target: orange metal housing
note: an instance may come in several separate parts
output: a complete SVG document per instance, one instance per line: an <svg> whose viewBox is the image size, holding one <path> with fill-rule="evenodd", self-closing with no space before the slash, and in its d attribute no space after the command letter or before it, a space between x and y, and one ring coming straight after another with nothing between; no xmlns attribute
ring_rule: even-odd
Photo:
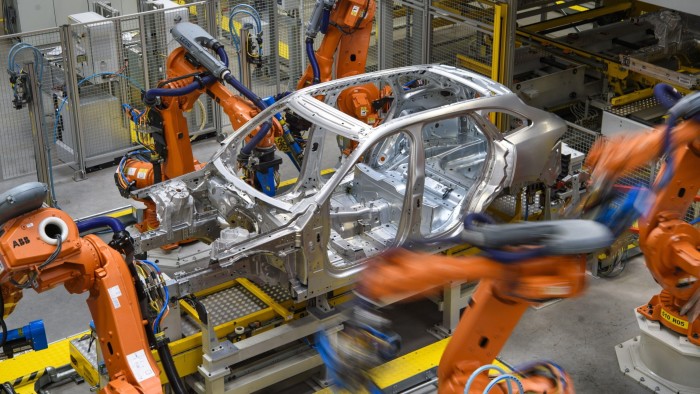
<svg viewBox="0 0 700 394"><path fill-rule="evenodd" d="M141 315L132 277L122 256L96 236L91 235L81 238L74 222L65 212L52 208L43 208L8 221L2 226L3 232L0 241L0 289L3 295L11 294L10 302L17 302L22 294L11 282L24 283L28 280L35 280L34 290L41 293L62 283L69 293L78 294L89 291L87 303L96 328L97 338L110 380L107 386L102 389L102 393L161 393L160 372L150 350L145 331L145 322ZM41 264L56 250L56 246L48 244L40 236L40 223L47 218L63 221L67 225L68 233L57 258L47 266L40 268Z"/></svg>

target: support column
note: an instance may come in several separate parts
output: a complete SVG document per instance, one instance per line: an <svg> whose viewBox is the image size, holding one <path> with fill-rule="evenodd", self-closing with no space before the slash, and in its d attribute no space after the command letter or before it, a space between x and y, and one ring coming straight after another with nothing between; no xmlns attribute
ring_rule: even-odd
<svg viewBox="0 0 700 394"><path fill-rule="evenodd" d="M512 89L514 74L515 39L517 26L517 0L507 0L507 11L503 22L505 29L504 39L503 43L504 47L503 56L504 56L503 63L504 68L502 74L503 79L502 84Z"/></svg>
<svg viewBox="0 0 700 394"><path fill-rule="evenodd" d="M394 33L393 0L388 0L384 1L379 1L377 7L376 19L378 32L377 44L378 54L378 70L382 70L394 67Z"/></svg>
<svg viewBox="0 0 700 394"><path fill-rule="evenodd" d="M50 171L52 171L49 158L50 152L43 125L43 121L44 113L40 87L40 83L38 77L35 73L33 63L27 63L23 66L27 69L27 79L29 86L29 98L27 102L34 143L34 149L37 178L38 181L49 185L51 181L51 176ZM53 194L53 190L50 186L45 202L53 207L57 204Z"/></svg>
<svg viewBox="0 0 700 394"><path fill-rule="evenodd" d="M219 0L209 0L206 4L207 30L213 37L220 37L219 25L218 23L220 16L219 7ZM210 104L212 109L213 125L215 134L220 137L222 136L222 126L223 128L221 108L212 101L214 100L210 100Z"/></svg>
<svg viewBox="0 0 700 394"><path fill-rule="evenodd" d="M73 146L77 168L73 176L74 181L79 181L87 179L86 172L86 163L83 145L83 138L80 111L80 102L78 82L76 78L77 74L76 51L75 44L71 34L72 30L71 25L63 25L60 29L61 42L64 49L63 54L63 63L65 67L66 84L68 95L68 104L70 108L71 123L74 130L64 130L64 132L72 132Z"/></svg>
<svg viewBox="0 0 700 394"><path fill-rule="evenodd" d="M430 6L433 0L425 0L421 17L421 31L422 53L422 64L426 64L431 63L432 51L432 16L430 12Z"/></svg>
<svg viewBox="0 0 700 394"><path fill-rule="evenodd" d="M270 78L275 81L276 90L275 91L277 94L282 93L280 87L281 81L279 71L280 67L279 44L279 26L278 13L277 11L279 6L274 2L270 2L267 9L268 13L269 31L270 37L267 37L269 48L270 46L269 58L273 63L272 67L268 67Z"/></svg>

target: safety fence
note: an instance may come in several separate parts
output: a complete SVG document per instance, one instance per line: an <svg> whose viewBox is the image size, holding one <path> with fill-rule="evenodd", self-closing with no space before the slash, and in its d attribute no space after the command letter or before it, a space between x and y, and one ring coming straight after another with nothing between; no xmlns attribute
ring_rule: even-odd
<svg viewBox="0 0 700 394"><path fill-rule="evenodd" d="M141 90L155 87L165 78L168 54L179 46L172 38L170 30L176 23L187 21L197 24L222 41L230 56L232 73L239 79L246 79L237 63L237 54L242 48L241 29L248 28L255 39L260 32L262 44L252 40L255 63L250 68L250 88L262 98L294 90L308 63L305 50L305 28L317 0L267 1L212 0L194 1L178 0L179 5L163 7L163 2L143 2L141 13L102 19L75 20L70 24L55 28L0 37L0 58L12 57L7 68L18 73L31 68L37 91L28 93L31 97L16 110L12 99L24 93L12 87L8 77L0 78L0 115L4 120L0 137L0 183L3 188L11 187L36 173L52 175L50 169L68 167L74 171L76 179L85 177L89 168L112 162L138 145L134 125L123 108L145 109L141 99ZM469 68L498 80L504 56L496 48L501 48L505 2L484 0L473 1L423 0L377 0L374 26L367 57L367 71L425 63L440 63ZM230 123L208 96L203 95L193 110L186 115L191 136L219 131ZM314 40L317 49L323 38L323 33ZM256 13L244 12L249 5Z"/></svg>
<svg viewBox="0 0 700 394"><path fill-rule="evenodd" d="M8 61L7 68L15 78L24 79L11 84L9 76L0 78L0 115L4 120L0 137L0 179L4 189L25 181L27 177L37 172L41 180L50 180L53 168L68 167L75 171L75 179L84 177L89 167L112 162L136 146L135 127L122 109L129 106L143 110L141 90L154 87L165 77L167 54L179 46L171 37L169 30L176 22L189 21L208 28L205 9L207 3L203 1L184 7L161 9L114 18L82 20L55 28L0 37L0 56ZM215 131L215 111L210 99L204 96L193 111L186 115L192 135Z"/></svg>

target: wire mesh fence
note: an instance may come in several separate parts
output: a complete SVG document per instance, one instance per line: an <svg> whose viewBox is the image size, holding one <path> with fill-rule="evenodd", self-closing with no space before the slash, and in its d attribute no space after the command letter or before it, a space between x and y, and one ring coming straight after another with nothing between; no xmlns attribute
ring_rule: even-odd
<svg viewBox="0 0 700 394"><path fill-rule="evenodd" d="M34 32L24 33L0 37L0 57L7 60L7 69L10 74L0 79L0 97L2 101L0 108L0 115L3 120L3 131L0 135L0 179L5 180L19 179L24 176L35 174L37 170L36 157L40 150L37 144L37 132L46 136L44 149L48 152L47 158L52 165L58 164L55 136L63 130L54 130L54 111L60 99L60 86L66 81L66 75L61 66L60 33L57 28ZM30 81L26 80L24 84L20 81L10 82L11 77L17 78L25 74L30 67L37 81L38 92L31 91ZM66 158L64 162L73 162L74 158ZM16 185L11 182L3 184L9 187ZM26 95L21 91L26 88Z"/></svg>
<svg viewBox="0 0 700 394"><path fill-rule="evenodd" d="M234 76L260 97L268 97L296 89L296 84L306 66L303 37L305 19L315 3L301 0L277 4L273 2L254 0L249 1L221 0L218 5L217 30L215 36L224 44L231 59L231 70ZM222 121L223 126L229 126L232 122L225 116ZM322 36L316 40L316 49ZM243 52L248 48L248 53Z"/></svg>
<svg viewBox="0 0 700 394"><path fill-rule="evenodd" d="M219 7L220 14L218 31L220 41L224 43L231 56L231 70L235 77L242 81L258 95L262 97L272 96L287 91L294 90L305 65L303 50L303 33L305 17L316 2L307 1L285 2L279 5L273 2L255 0L251 1L221 0ZM252 61L248 66L250 81L242 76L244 64L240 63L243 56ZM246 46L250 48L247 54L242 52ZM245 37L240 34L244 28Z"/></svg>
<svg viewBox="0 0 700 394"><path fill-rule="evenodd" d="M420 1L380 1L378 5L381 22L378 28L378 40L381 50L378 54L378 60L382 69L401 67L417 64L428 63L424 42L426 26L426 5Z"/></svg>
<svg viewBox="0 0 700 394"><path fill-rule="evenodd" d="M0 55L7 55L13 43L29 41L39 49L47 72L42 74L43 130L48 137L51 166L68 165L79 173L94 165L112 162L137 145L133 125L123 111L123 105L143 109L142 90L156 87L166 76L168 55L179 46L173 39L170 30L177 22L188 21L199 25L223 42L232 60L232 71L237 78L243 78L236 61L241 28L255 25L253 14L239 11L254 9L260 20L260 43L252 42L259 57L251 69L250 85L257 95L264 97L296 89L297 82L308 66L305 48L305 27L316 4L315 0L270 1L256 0L234 0L178 1L156 0L143 3L142 13L111 18L95 14L85 19L75 19L71 25L44 32L4 37ZM366 71L437 61L456 65L462 40L489 40L488 24L492 22L492 9L482 3L434 2L427 0L376 1L377 10L366 58ZM16 111L7 104L2 110L12 131L1 136L9 141L2 146L7 150L0 159L0 181L34 173L33 146L30 119L26 109ZM186 114L191 135L216 130L221 111L208 96L202 96L193 110ZM316 50L322 44L324 36L321 32L314 41ZM12 91L3 78L3 94L11 95ZM487 48L479 59L487 61L491 51ZM436 30L431 43L427 42L431 29ZM436 48L429 57L429 43Z"/></svg>
<svg viewBox="0 0 700 394"><path fill-rule="evenodd" d="M602 134L567 121L567 129L562 137L562 141L574 149L584 154L587 154L593 145L598 139L603 138Z"/></svg>
<svg viewBox="0 0 700 394"><path fill-rule="evenodd" d="M499 43L496 36L497 4L483 1L435 1L430 7L430 62L445 64L467 68L489 77L493 77L494 62L499 61L495 56L498 52Z"/></svg>

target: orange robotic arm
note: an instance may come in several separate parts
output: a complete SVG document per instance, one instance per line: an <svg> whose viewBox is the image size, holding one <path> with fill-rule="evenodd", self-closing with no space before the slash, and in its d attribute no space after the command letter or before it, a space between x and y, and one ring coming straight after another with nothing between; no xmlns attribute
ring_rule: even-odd
<svg viewBox="0 0 700 394"><path fill-rule="evenodd" d="M320 75L314 76L313 68L310 64L296 86L298 90L316 83L331 81L334 71L336 79L360 74L365 72L368 51L376 7L375 0L337 0L330 13L330 20L320 47L314 54L319 67ZM309 39L313 40L316 34L307 30L307 44ZM337 56L335 70L333 68L334 60ZM310 21L312 25L321 21ZM318 30L312 26L312 30Z"/></svg>
<svg viewBox="0 0 700 394"><path fill-rule="evenodd" d="M88 291L90 295L87 301L96 329L98 341L110 379L108 385L102 389L102 393L158 393L162 391L158 367L152 356L145 332L145 322L141 315L132 277L122 256L96 236L92 235L81 238L73 221L65 212L52 208L40 208L8 220L2 226L2 235L0 239L0 289L5 304L12 307L4 309L8 316L21 296L21 288L32 288L39 293L61 284L71 293L76 294ZM60 236L62 240L58 248L56 238Z"/></svg>
<svg viewBox="0 0 700 394"><path fill-rule="evenodd" d="M459 258L410 252L405 250L396 250L375 260L362 273L358 292L364 297L385 302L403 298L417 292L424 292L439 288L451 282L480 281L474 294L441 358L438 368L438 393L443 394L460 394L465 392L465 386L472 373L480 367L491 363L498 355L522 316L530 305L552 298L574 297L584 291L585 277L585 257L547 257L512 265L505 265L484 257ZM520 379L526 392L558 394L573 393L573 387L564 374L559 382L540 376L534 375ZM469 394L482 393L491 380L483 373L477 376L470 388ZM508 393L505 386L495 386L491 393Z"/></svg>
<svg viewBox="0 0 700 394"><path fill-rule="evenodd" d="M450 342L444 352L438 367L438 392L442 394L464 393L468 381L477 368L491 363L499 353L528 306L550 299L574 297L582 292L585 286L585 254L609 245L613 241L610 232L600 224L588 221L573 220L568 221L529 223L510 225L490 225L468 229L464 234L471 234L468 242L488 251L489 257L480 256L457 258L395 250L371 261L361 275L357 290L361 297L382 304L403 299L414 294L433 290L451 282L479 281L477 288L454 333ZM565 373L553 364L541 365L547 372L534 368L523 371L516 371L526 392L543 393L574 393L573 387ZM518 240L536 245L517 252L518 260L509 252L495 251L490 248L512 244ZM467 393L482 393L492 382L486 375L475 375ZM493 392L508 393L506 385L493 383Z"/></svg>
<svg viewBox="0 0 700 394"><path fill-rule="evenodd" d="M162 97L160 105L152 107L146 114L147 118L146 123L159 131L153 134L155 143L155 160L147 161L133 157L125 159L124 165L119 167L115 179L123 196L130 197L131 190L144 188L159 182L177 177L200 169L203 165L194 159L187 123L184 113L192 109L201 95L206 93L219 105L223 108L235 130L247 122L260 112L254 104L242 97L234 94L221 82L216 81L186 95L170 97ZM180 46L169 55L166 65L168 79L160 86L171 89L181 88L194 82L197 75L201 75L207 71L203 68L196 66L188 59L186 50ZM256 146L259 150L275 150L275 138L282 136L282 125L274 118L272 128ZM153 202L143 201L146 205L143 221L136 226L140 231L150 231L159 226ZM246 138L248 142L258 130ZM155 167L154 163L162 163Z"/></svg>
<svg viewBox="0 0 700 394"><path fill-rule="evenodd" d="M361 74L365 72L368 52L376 7L375 0L337 0L331 8L328 26L318 51L313 51L313 41L322 24L322 18L312 18L307 29L306 49L309 56L310 64L298 83L297 90L316 83L331 81L334 77L337 79ZM377 86L373 84L366 84L347 89L340 94L337 101L338 108L345 113L370 125L376 125L379 121L378 111L375 107L375 103L381 98L381 94ZM355 148L356 144L352 143L344 150L344 154L348 154ZM320 0L316 7L322 7L324 2ZM318 66L315 72L314 62Z"/></svg>
<svg viewBox="0 0 700 394"><path fill-rule="evenodd" d="M661 293L653 297L647 304L637 308L638 312L653 321L657 321L669 329L687 336L691 343L700 345L700 283L697 279L700 275L700 231L684 220L687 211L700 189L700 179L696 173L700 165L700 123L694 120L687 120L674 128L669 137L670 147L667 160L662 166L654 185L655 196L649 208L639 220L639 242L645 257L646 264L655 279L663 288ZM610 182L634 169L658 159L665 152L664 143L666 130L659 128L650 133L616 137L606 141L598 141L589 154L588 165L594 166L592 181L594 186ZM689 96L685 103L694 98Z"/></svg>
<svg viewBox="0 0 700 394"><path fill-rule="evenodd" d="M182 96L162 97L160 106L150 109L148 122L162 129L162 146L155 151L163 158L162 173L162 181L189 173L200 167L199 162L194 159L187 124L184 113L192 110L200 96L206 93L222 108L229 118L234 131L261 112L255 105L241 96L235 95L220 82L217 81L209 85ZM206 70L191 63L188 59L186 50L180 46L169 55L166 65L168 79L160 86L172 89L184 87L195 81L195 75L204 74ZM148 163L142 164L133 172L128 171L138 160L132 160L126 164L126 174L130 181L134 182L137 189L149 186L154 183L154 175ZM282 126L275 120L271 132L267 134L256 147L263 149L274 148L275 138L282 135ZM140 169L148 169L143 174ZM256 134L252 133L247 140Z"/></svg>

